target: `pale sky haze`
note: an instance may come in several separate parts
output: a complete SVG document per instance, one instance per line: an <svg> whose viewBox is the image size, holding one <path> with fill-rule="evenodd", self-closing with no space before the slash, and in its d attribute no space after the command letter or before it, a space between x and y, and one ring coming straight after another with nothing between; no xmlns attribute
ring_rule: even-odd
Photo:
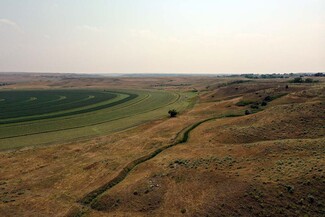
<svg viewBox="0 0 325 217"><path fill-rule="evenodd" d="M111 73L247 73L314 72L325 71L325 0L77 0L0 0L0 72L58 72Z"/></svg>

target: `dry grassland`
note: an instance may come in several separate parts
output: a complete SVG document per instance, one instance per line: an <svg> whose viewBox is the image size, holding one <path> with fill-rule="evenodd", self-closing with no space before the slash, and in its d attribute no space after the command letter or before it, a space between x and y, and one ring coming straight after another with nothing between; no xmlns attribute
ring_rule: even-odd
<svg viewBox="0 0 325 217"><path fill-rule="evenodd" d="M233 82L244 78L234 78L228 79L199 77L201 78L120 78L116 81L127 87L131 82L133 87L142 88L146 87L188 91L194 89L199 91L199 98L195 106L175 118L155 120L128 130L92 139L48 146L32 147L0 153L0 216L190 216L325 216L325 136L324 131L325 121L325 89L323 81L316 84L290 85L286 90L287 80L257 80L241 83ZM123 178L91 198L90 202L84 204L83 200L91 192L95 191L106 185L128 167L131 162L138 162ZM83 85L90 80L67 81L59 79L55 81L39 81L42 86L65 86ZM160 149L164 150L143 161L138 160ZM261 102L268 96L274 97L265 106L261 106ZM101 85L108 86L112 82L108 79L102 81ZM250 104L241 107L237 103L249 100ZM250 105L259 102L259 109L252 109ZM19 87L28 87L30 83L22 82ZM252 114L244 115L245 110L252 110Z"/></svg>

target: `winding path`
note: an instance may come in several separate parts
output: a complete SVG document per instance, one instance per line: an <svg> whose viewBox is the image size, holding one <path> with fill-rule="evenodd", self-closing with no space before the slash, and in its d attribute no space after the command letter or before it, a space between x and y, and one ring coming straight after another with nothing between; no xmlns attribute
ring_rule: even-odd
<svg viewBox="0 0 325 217"><path fill-rule="evenodd" d="M175 138L176 141L170 144L160 148L127 164L120 172L118 175L108 182L100 187L89 193L79 200L78 201L83 207L83 209L76 213L69 213L66 217L79 217L85 214L90 209L92 209L94 204L98 199L102 195L108 190L112 188L124 180L134 168L143 163L153 158L162 152L170 148L180 144L186 143L192 130L193 130L202 124L209 121L223 118L232 117L237 117L243 115L226 115L222 116L214 117L202 120L191 125L185 128L178 133Z"/></svg>

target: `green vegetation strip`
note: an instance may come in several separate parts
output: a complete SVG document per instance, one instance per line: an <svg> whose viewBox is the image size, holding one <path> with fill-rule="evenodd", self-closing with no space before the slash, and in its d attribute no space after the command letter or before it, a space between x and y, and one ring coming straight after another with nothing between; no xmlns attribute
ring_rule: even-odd
<svg viewBox="0 0 325 217"><path fill-rule="evenodd" d="M0 138L1 139L5 139L18 137L34 135L38 135L40 134L56 132L66 130L78 129L81 128L94 126L110 122L118 120L129 117L133 116L132 115L128 115L130 116L120 117L106 121L98 122L91 124L84 125L80 126L77 126L68 128L53 130L43 131L35 133L25 134L13 136L11 136ZM155 109L154 109L150 111L157 110Z"/></svg>
<svg viewBox="0 0 325 217"><path fill-rule="evenodd" d="M105 104L83 109L82 106L89 105L89 103L81 103L83 104L77 103L73 104L76 108L76 104L80 107L82 107L78 110L74 111L67 111L63 113L54 114L50 114L43 116L35 116L16 119L10 120L0 120L0 124L4 124L17 123L31 121L61 117L75 115L92 112L103 109L109 108L126 102L136 98L139 95L130 93L127 98L121 99L121 100L110 103ZM16 114L14 117L16 117L20 114L21 115L23 116L29 113L24 112L24 108L21 108L15 112L19 114ZM104 99L107 100L112 98L112 97L108 97ZM116 92L112 92L110 93L116 93L121 94L123 93ZM45 111L41 111L40 114L44 114ZM112 96L112 94L109 94L109 96ZM91 99L93 98L88 98Z"/></svg>
<svg viewBox="0 0 325 217"><path fill-rule="evenodd" d="M53 144L73 141L77 139L88 139L94 136L100 136L119 131L159 118L166 118L168 110L173 108L182 111L192 105L197 94L186 92L174 92L147 90L115 90L113 91L124 93L106 102L102 102L95 105L87 105L81 109L86 109L112 103L128 97L127 93L139 95L135 99L107 108L85 113L67 116L18 123L4 124L0 124L0 150L5 150L38 145ZM77 111L80 109L76 108L68 111Z"/></svg>
<svg viewBox="0 0 325 217"><path fill-rule="evenodd" d="M30 133L14 135L15 136L0 137L0 139L5 139L19 137L25 136L36 135L47 133L56 132L66 130L77 129L81 128L94 126L110 122L133 116L134 116L134 113L125 113L125 116L119 117L121 116L113 116L112 119L106 120L101 119L101 121L93 123L86 122L85 121L83 125L79 125L71 127L63 126L65 127L57 129L51 130L46 130L42 129L41 131ZM179 96L180 98L179 94L176 99L168 104L167 105L173 104L174 103L179 100ZM159 107L146 111L147 112L148 112L156 110L161 107ZM120 104L122 103L119 103L116 105ZM145 99L147 98L146 96ZM134 103L135 104L138 102ZM127 101L129 101L128 99ZM119 100L118 102L120 102ZM133 105L132 103L131 105ZM165 104L164 106L166 106ZM132 110L132 107L131 108ZM142 112L142 109L141 110Z"/></svg>
<svg viewBox="0 0 325 217"><path fill-rule="evenodd" d="M81 108L77 108L69 110L67 112L78 111L81 109L86 109L110 103L114 103L123 99L127 98L130 95L123 94L125 95L120 94L120 95L108 101L101 102L94 105L89 105ZM54 120L52 119L46 120L47 118L42 119L42 118L35 121L29 122L14 123L1 126L1 128L3 128L15 126L20 126L29 125L32 123L46 123L51 124L50 122ZM58 116L60 117L53 119L55 120L59 120L70 121L68 120L73 119L77 116L73 115L70 115L72 116ZM124 107L137 103L144 100L144 99L148 98L148 94L147 96L143 98L136 101L137 102L132 102L132 104L125 103L121 104L121 103L117 105L121 105L120 104ZM110 106L110 111L120 108L120 106L112 106L112 109ZM58 111L60 112L51 113L51 115L65 113L66 111ZM45 114L43 115L37 115L40 117L48 115L49 114ZM87 114L83 114L84 117ZM34 116L29 116L32 117L36 117ZM1 135L0 138L1 140Z"/></svg>
<svg viewBox="0 0 325 217"><path fill-rule="evenodd" d="M223 115L225 116L214 117L203 120L196 123L184 129L177 134L176 138L176 142L160 148L147 155L146 155L135 160L126 165L118 175L110 181L104 185L93 191L88 194L80 200L78 202L85 206L89 206L93 209L100 210L99 204L97 204L98 198L105 192L121 182L122 182L135 167L153 158L162 152L170 148L180 144L186 143L192 130L193 130L202 124L209 121L229 117L237 117L243 115ZM81 214L80 212L72 216L80 216ZM85 211L80 211L83 212Z"/></svg>
<svg viewBox="0 0 325 217"><path fill-rule="evenodd" d="M47 113L60 110L66 110L72 107L79 107L88 104L92 104L115 97L115 94L109 93L103 91L97 90L28 90L24 91L20 90L11 90L9 91L0 91L0 97L3 97L7 99L7 103L1 103L0 108L4 110L0 115L5 118L11 118L6 116L10 114L21 116L19 113L30 115L43 113ZM32 102L24 100L26 98L30 98L33 97L38 97L38 102ZM63 94L68 100L61 101L55 102L62 97Z"/></svg>

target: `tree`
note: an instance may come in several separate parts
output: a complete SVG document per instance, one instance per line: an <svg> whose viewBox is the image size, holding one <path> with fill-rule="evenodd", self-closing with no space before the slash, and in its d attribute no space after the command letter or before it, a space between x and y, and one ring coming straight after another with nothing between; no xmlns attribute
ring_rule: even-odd
<svg viewBox="0 0 325 217"><path fill-rule="evenodd" d="M325 73L316 73L315 76L318 77L324 77L325 75Z"/></svg>
<svg viewBox="0 0 325 217"><path fill-rule="evenodd" d="M172 119L172 117L177 117L175 116L179 113L174 109L170 110L169 109L168 113Z"/></svg>
<svg viewBox="0 0 325 217"><path fill-rule="evenodd" d="M294 78L293 83L303 83L303 81L302 77L296 77L298 78Z"/></svg>

